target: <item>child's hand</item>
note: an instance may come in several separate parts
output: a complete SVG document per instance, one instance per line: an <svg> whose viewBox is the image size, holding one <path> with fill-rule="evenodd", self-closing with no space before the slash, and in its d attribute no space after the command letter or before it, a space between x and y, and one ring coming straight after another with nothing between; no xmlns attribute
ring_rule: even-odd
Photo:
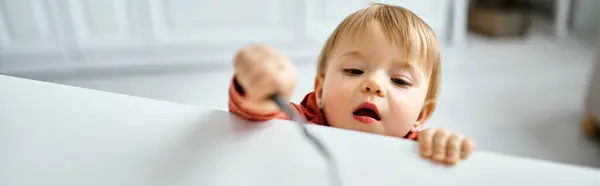
<svg viewBox="0 0 600 186"><path fill-rule="evenodd" d="M426 129L418 133L418 141L419 143L421 156L428 159L431 159L438 163L444 163L450 165L456 164L459 160L463 160L469 156L475 147L475 142L457 133L453 133L446 131L442 129Z"/></svg>
<svg viewBox="0 0 600 186"><path fill-rule="evenodd" d="M235 56L235 70L237 81L244 91L244 96L248 101L244 104L266 112L277 109L277 106L270 101L268 97L275 93L278 93L289 101L295 88L296 84L296 73L291 62L286 58L273 49L263 45L250 45L241 49Z"/></svg>

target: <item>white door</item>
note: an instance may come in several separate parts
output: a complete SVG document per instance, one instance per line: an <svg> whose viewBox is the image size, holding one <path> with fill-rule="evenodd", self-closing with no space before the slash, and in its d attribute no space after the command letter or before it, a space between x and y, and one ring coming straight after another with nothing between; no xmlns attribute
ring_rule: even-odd
<svg viewBox="0 0 600 186"><path fill-rule="evenodd" d="M199 65L230 65L231 58L235 51L246 44L256 42L270 44L292 58L302 58L315 59L326 38L340 21L349 14L374 2L382 2L404 6L423 18L441 37L445 36L445 7L447 3L431 0L394 0L382 1L360 0L173 0L47 0L43 1L23 0L4 0L0 4L0 21L2 52L2 60L0 66L2 72L17 70L31 70L76 69L80 68L95 69L102 67L134 67L156 65L194 64ZM312 62L315 60L296 60Z"/></svg>
<svg viewBox="0 0 600 186"><path fill-rule="evenodd" d="M155 37L153 42L156 51L169 56L194 59L204 62L221 62L221 60L230 60L234 52L244 45L255 42L265 43L279 47L289 47L301 39L297 27L299 10L297 8L298 0L207 0L173 0L169 1L159 0L148 0L149 17Z"/></svg>
<svg viewBox="0 0 600 186"><path fill-rule="evenodd" d="M298 59L309 59L316 58L325 40L341 20L353 12L374 2L381 2L403 6L413 11L427 22L441 38L445 37L446 4L431 0L426 1L404 0L383 1L361 0L257 0L253 1L241 0L173 0L169 1L159 0L149 0L150 20L155 37L154 44L156 48L156 53L160 53L164 56L176 56L180 58L194 59L200 62L223 63L229 65L228 61L236 50L249 43L258 42L269 44L284 52L288 56Z"/></svg>

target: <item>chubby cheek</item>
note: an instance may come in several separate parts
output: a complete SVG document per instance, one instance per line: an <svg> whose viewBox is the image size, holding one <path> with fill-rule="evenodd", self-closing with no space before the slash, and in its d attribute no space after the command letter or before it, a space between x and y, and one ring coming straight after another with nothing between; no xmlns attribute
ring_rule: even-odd
<svg viewBox="0 0 600 186"><path fill-rule="evenodd" d="M394 113L389 116L388 122L385 123L386 127L386 132L391 136L402 137L406 135L413 127L416 123L422 108L424 96L421 96L415 92L411 94L407 92L402 93L398 92L390 96L389 103L389 113Z"/></svg>
<svg viewBox="0 0 600 186"><path fill-rule="evenodd" d="M341 125L349 122L343 119L350 118L353 109L350 103L351 95L353 91L349 87L348 82L343 82L337 81L336 83L332 83L336 80L332 78L329 79L333 81L326 81L324 86L323 93L323 108L327 119L330 125L337 128L344 128L348 129L348 127Z"/></svg>
<svg viewBox="0 0 600 186"><path fill-rule="evenodd" d="M416 122L419 113L415 111L414 107L400 104L391 104L390 107L390 113L396 113L391 115L385 124L386 132L389 136L401 137L405 136L412 128Z"/></svg>

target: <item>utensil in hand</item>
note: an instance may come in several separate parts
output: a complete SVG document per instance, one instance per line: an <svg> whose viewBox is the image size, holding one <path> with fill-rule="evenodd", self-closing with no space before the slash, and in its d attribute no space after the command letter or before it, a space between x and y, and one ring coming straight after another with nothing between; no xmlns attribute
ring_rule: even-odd
<svg viewBox="0 0 600 186"><path fill-rule="evenodd" d="M330 152L318 138L311 133L305 125L307 122L288 104L287 100L283 99L280 95L274 94L269 98L276 103L281 110L289 116L291 120L296 122L302 131L305 137L315 146L317 150L326 160L329 165L330 174L331 180L331 184L334 186L342 186L342 184L337 164L334 158Z"/></svg>

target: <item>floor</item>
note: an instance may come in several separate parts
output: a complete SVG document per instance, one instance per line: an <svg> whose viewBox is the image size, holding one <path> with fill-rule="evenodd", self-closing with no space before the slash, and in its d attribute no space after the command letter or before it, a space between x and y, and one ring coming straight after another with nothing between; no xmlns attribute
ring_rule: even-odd
<svg viewBox="0 0 600 186"><path fill-rule="evenodd" d="M467 45L456 47L448 47L444 50L443 73L443 85L439 106L427 127L442 127L461 132L476 139L480 150L579 165L600 167L600 143L596 143L582 137L579 123L582 117L583 102L588 73L593 59L593 53L589 46L567 41L553 41L544 37L531 37L525 41L512 40L493 41L471 36ZM232 73L231 68L219 71L173 74L157 74L133 76L81 78L68 80L57 80L53 82L88 88L195 105L223 110L227 109L227 90ZM305 93L311 91L316 67L314 61L308 61L303 65L297 66L300 76L295 102L301 100Z"/></svg>

